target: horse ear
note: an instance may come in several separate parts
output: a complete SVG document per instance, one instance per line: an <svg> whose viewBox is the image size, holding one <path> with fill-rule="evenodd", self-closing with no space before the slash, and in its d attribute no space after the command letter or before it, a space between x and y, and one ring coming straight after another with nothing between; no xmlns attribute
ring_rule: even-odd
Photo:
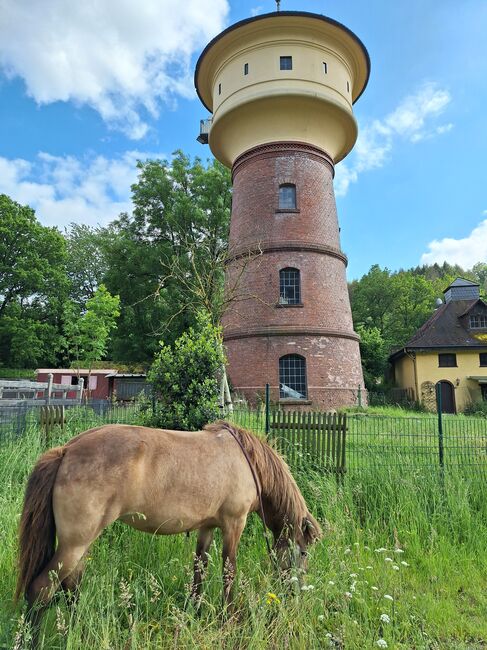
<svg viewBox="0 0 487 650"><path fill-rule="evenodd" d="M307 543L312 543L321 537L322 533L321 529L317 521L311 516L303 517L301 528L302 528L303 535Z"/></svg>

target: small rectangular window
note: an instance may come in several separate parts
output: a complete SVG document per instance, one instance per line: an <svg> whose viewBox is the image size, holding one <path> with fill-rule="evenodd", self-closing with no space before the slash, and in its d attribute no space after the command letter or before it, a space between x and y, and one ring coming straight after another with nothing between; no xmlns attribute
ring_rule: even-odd
<svg viewBox="0 0 487 650"><path fill-rule="evenodd" d="M457 365L456 354L452 353L445 353L441 354L441 352L438 356L439 362L439 367L457 367Z"/></svg>
<svg viewBox="0 0 487 650"><path fill-rule="evenodd" d="M292 56L281 56L280 59L280 69L283 70L292 70Z"/></svg>
<svg viewBox="0 0 487 650"><path fill-rule="evenodd" d="M487 367L487 353L480 353L479 356L479 363L480 367Z"/></svg>
<svg viewBox="0 0 487 650"><path fill-rule="evenodd" d="M327 74L327 63L325 62L323 62L323 68L324 74Z"/></svg>
<svg viewBox="0 0 487 650"><path fill-rule="evenodd" d="M284 210L288 209L291 210L296 210L296 186L291 184L286 184L279 187L279 209Z"/></svg>
<svg viewBox="0 0 487 650"><path fill-rule="evenodd" d="M349 81L347 81L347 92L350 92L350 88Z"/></svg>
<svg viewBox="0 0 487 650"><path fill-rule="evenodd" d="M474 315L470 315L470 328L475 329L480 329L487 328L487 315L481 314L478 314Z"/></svg>
<svg viewBox="0 0 487 650"><path fill-rule="evenodd" d="M218 94L221 95L221 92L222 88L221 83L219 83L218 90Z"/></svg>
<svg viewBox="0 0 487 650"><path fill-rule="evenodd" d="M244 75L248 75L249 69L249 65L250 64L246 63L244 65Z"/></svg>

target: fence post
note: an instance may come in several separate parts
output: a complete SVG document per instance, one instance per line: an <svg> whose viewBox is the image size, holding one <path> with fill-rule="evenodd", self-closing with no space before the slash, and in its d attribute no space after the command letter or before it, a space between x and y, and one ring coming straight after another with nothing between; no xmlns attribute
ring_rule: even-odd
<svg viewBox="0 0 487 650"><path fill-rule="evenodd" d="M438 418L438 436L439 458L439 463L441 468L444 469L444 445L443 436L442 413L442 405L441 384L439 381L436 385L436 395Z"/></svg>
<svg viewBox="0 0 487 650"><path fill-rule="evenodd" d="M265 388L265 433L267 437L270 431L270 387L269 383L266 383Z"/></svg>
<svg viewBox="0 0 487 650"><path fill-rule="evenodd" d="M82 404L83 397L84 383L84 378L80 377L82 378L79 378L78 388L79 392L79 403Z"/></svg>
<svg viewBox="0 0 487 650"><path fill-rule="evenodd" d="M51 402L52 391L53 379L53 375L54 374L50 373L48 375L47 394L46 398L47 397L46 403L48 406Z"/></svg>

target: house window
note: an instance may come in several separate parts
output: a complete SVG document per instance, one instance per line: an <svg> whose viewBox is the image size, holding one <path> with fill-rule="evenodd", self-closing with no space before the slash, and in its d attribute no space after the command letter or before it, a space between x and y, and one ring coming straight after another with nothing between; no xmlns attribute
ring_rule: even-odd
<svg viewBox="0 0 487 650"><path fill-rule="evenodd" d="M220 82L219 84L218 89L218 94L221 95L222 86Z"/></svg>
<svg viewBox="0 0 487 650"><path fill-rule="evenodd" d="M84 387L87 388L88 380L88 376L83 375L79 377L76 375L72 376L71 377L71 385L74 386L78 386L79 384L79 380L82 379L84 380Z"/></svg>
<svg viewBox="0 0 487 650"><path fill-rule="evenodd" d="M249 65L250 64L246 63L244 65L244 75L248 75L249 69Z"/></svg>
<svg viewBox="0 0 487 650"><path fill-rule="evenodd" d="M279 360L279 371L280 393L280 398L284 399L288 398L293 399L306 399L307 394L306 381L306 362L304 357L294 354L282 356Z"/></svg>
<svg viewBox="0 0 487 650"><path fill-rule="evenodd" d="M474 315L470 315L470 328L474 329L478 329L487 328L487 315L481 314L478 314Z"/></svg>
<svg viewBox="0 0 487 650"><path fill-rule="evenodd" d="M292 210L296 209L296 186L292 184L284 184L279 186L279 209L284 210Z"/></svg>
<svg viewBox="0 0 487 650"><path fill-rule="evenodd" d="M327 74L327 63L325 62L323 62L323 68L324 74Z"/></svg>
<svg viewBox="0 0 487 650"><path fill-rule="evenodd" d="M300 293L300 272L298 269L289 267L280 270L279 274L280 286L279 303L285 305L291 305L300 304L301 300Z"/></svg>
<svg viewBox="0 0 487 650"><path fill-rule="evenodd" d="M456 354L452 353L444 353L438 355L439 363L439 367L457 367L457 365Z"/></svg>
<svg viewBox="0 0 487 650"><path fill-rule="evenodd" d="M283 70L292 70L292 56L281 56L280 59L280 69Z"/></svg>
<svg viewBox="0 0 487 650"><path fill-rule="evenodd" d="M480 367L487 367L487 353L480 353L479 356L479 363Z"/></svg>
<svg viewBox="0 0 487 650"><path fill-rule="evenodd" d="M347 92L350 92L350 88L349 81L347 81Z"/></svg>

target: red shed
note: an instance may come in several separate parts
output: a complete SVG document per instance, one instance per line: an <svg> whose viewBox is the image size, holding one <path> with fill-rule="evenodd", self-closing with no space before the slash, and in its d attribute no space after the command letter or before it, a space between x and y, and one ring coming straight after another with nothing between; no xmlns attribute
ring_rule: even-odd
<svg viewBox="0 0 487 650"><path fill-rule="evenodd" d="M91 370L85 369L38 369L36 380L40 382L47 382L50 372L53 376L53 383L62 384L70 384L74 386L78 385L79 378L83 378L85 387L89 392L90 399L109 399L111 393L113 378L117 371L114 369L95 369ZM74 397L75 394L68 393L69 398Z"/></svg>

